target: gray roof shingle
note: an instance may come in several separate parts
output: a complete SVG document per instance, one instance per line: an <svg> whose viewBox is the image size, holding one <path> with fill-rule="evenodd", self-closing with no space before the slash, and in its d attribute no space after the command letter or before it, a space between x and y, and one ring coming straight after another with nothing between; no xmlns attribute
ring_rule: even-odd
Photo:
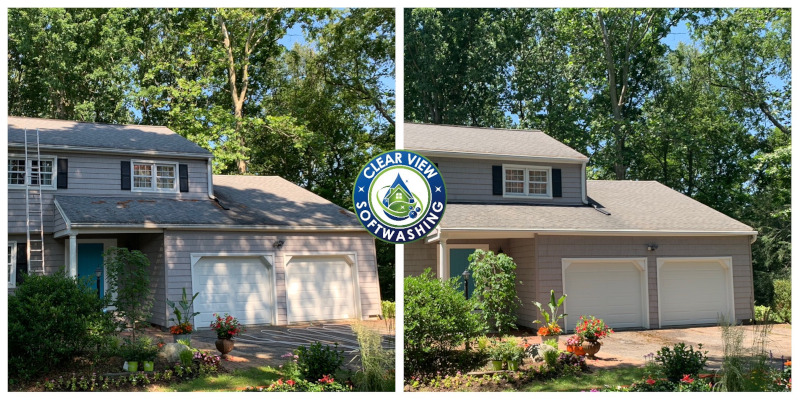
<svg viewBox="0 0 800 400"><path fill-rule="evenodd" d="M606 215L595 210L590 206L508 205L480 204L448 204L441 225L443 229L567 231L571 230L595 232L688 232L699 233L730 232L753 233L752 228L657 182L651 181L587 181L587 195L612 215Z"/></svg>
<svg viewBox="0 0 800 400"><path fill-rule="evenodd" d="M427 124L404 123L404 148L413 151L475 154L497 156L558 158L583 161L588 160L586 156L542 132L537 130L515 130Z"/></svg>
<svg viewBox="0 0 800 400"><path fill-rule="evenodd" d="M79 148L132 152L155 153L163 152L188 154L208 157L212 154L205 149L167 128L163 126L131 125L121 125L90 123L60 120L8 116L8 138L9 144L18 146L24 144L24 132L39 129L40 137L40 145L44 148Z"/></svg>
<svg viewBox="0 0 800 400"><path fill-rule="evenodd" d="M94 197L57 195L56 200L72 226L112 226L119 225L151 227L183 225L190 226L222 225L221 230L225 227L262 227L362 229L354 214L298 186L279 177L235 176L214 176L215 193L222 207L210 199L192 200L164 198L129 197Z"/></svg>

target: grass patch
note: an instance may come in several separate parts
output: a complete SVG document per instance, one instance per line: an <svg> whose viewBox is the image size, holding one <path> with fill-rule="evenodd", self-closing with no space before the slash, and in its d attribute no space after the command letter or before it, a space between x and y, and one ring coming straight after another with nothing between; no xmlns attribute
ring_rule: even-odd
<svg viewBox="0 0 800 400"><path fill-rule="evenodd" d="M203 377L188 381L173 384L166 386L151 387L151 391L184 392L207 391L231 391L240 390L249 386L266 386L281 377L279 370L266 366L264 367L255 367L239 370L229 373Z"/></svg>
<svg viewBox="0 0 800 400"><path fill-rule="evenodd" d="M607 385L613 387L620 385L629 385L636 380L640 379L642 375L642 371L641 367L633 366L608 369L595 369L592 373L582 374L578 376L567 376L547 381L539 381L531 383L521 388L520 391L549 392L589 391L594 388L598 389Z"/></svg>

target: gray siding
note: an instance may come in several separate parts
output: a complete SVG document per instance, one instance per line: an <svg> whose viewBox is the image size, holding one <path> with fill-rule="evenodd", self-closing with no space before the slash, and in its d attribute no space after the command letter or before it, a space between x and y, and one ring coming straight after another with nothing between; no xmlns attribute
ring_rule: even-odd
<svg viewBox="0 0 800 400"><path fill-rule="evenodd" d="M164 234L143 234L139 236L139 250L146 255L150 263L149 269L150 283L154 301L152 311L151 323L161 326L167 326L172 325L168 322L172 315L171 310L166 303L166 273L164 253ZM180 300L179 296L174 300Z"/></svg>
<svg viewBox="0 0 800 400"><path fill-rule="evenodd" d="M490 160L431 157L431 161L437 163L446 185L448 202L504 203L521 203L528 202L540 204L582 204L581 188L584 183L581 178L581 164L535 163ZM530 166L546 166L554 168L560 168L562 172L562 197L550 199L524 198L506 198L501 195L492 195L492 166L507 164Z"/></svg>
<svg viewBox="0 0 800 400"><path fill-rule="evenodd" d="M181 288L186 287L188 292L192 287L191 268L191 253L274 253L275 259L278 325L287 324L287 315L284 254L304 253L333 253L352 252L357 253L358 275L361 303L362 317L366 318L371 315L379 315L381 311L374 240L371 236L365 233L316 233L268 234L229 232L219 233L210 233L190 231L169 231L165 233L165 253L167 288L167 296L171 299L179 299L182 293ZM272 243L279 239L286 242L280 251L273 248Z"/></svg>
<svg viewBox="0 0 800 400"><path fill-rule="evenodd" d="M517 266L517 283L516 288L520 303L517 312L518 320L517 325L533 327L532 321L540 317L537 309L532 303L531 299L535 298L537 277L537 271L535 263L534 239L511 239L507 253L515 262Z"/></svg>
<svg viewBox="0 0 800 400"><path fill-rule="evenodd" d="M53 204L53 195L121 196L128 197L165 197L183 199L198 199L207 198L208 188L208 178L206 160L188 160L151 157L138 157L114 155L104 155L48 152L42 156L54 156L69 159L68 189L48 190L43 191L44 218L45 232L53 232L61 222L55 221L56 210ZM120 162L134 159L173 162L188 165L189 181L189 193L160 193L127 191L120 190L120 181L121 177ZM25 232L26 217L25 212L25 189L8 188L8 195L8 226L9 232ZM9 157L13 157L20 154L10 154Z"/></svg>
<svg viewBox="0 0 800 400"><path fill-rule="evenodd" d="M594 258L643 257L647 259L650 328L658 328L658 302L657 257L732 257L733 267L734 302L736 316L738 320L753 318L753 284L749 237L744 236L730 237L602 237L580 236L546 236L538 235L536 241L535 252L539 275L536 299L523 299L523 303L535 300L545 303L549 300L550 289L556 290L556 296L560 296L563 290L562 279L562 258ZM658 243L658 249L651 252L647 250L647 243Z"/></svg>

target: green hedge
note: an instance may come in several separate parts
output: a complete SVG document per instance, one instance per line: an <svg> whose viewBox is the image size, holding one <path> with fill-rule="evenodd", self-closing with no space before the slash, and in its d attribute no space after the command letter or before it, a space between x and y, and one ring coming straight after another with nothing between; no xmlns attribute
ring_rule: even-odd
<svg viewBox="0 0 800 400"><path fill-rule="evenodd" d="M791 323L791 279L778 279L773 282L774 290L774 296L771 309L772 309L776 322L782 322Z"/></svg>

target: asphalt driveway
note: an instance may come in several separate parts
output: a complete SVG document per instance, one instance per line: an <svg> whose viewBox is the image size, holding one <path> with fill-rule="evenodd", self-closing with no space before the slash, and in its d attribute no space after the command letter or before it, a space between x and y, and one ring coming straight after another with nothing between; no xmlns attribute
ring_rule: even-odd
<svg viewBox="0 0 800 400"><path fill-rule="evenodd" d="M617 332L603 340L601 351L597 354L598 360L589 360L589 364L600 368L620 366L644 366L646 362L645 355L656 352L663 346L670 346L682 342L695 348L702 343L703 349L708 351L708 369L718 369L721 365L723 353L723 344L721 330L717 325L708 327L694 327L674 329L662 329L639 331L627 331ZM791 325L787 324L774 325L767 337L766 348L771 353L776 366L784 360L791 358ZM745 348L753 346L755 335L753 326L742 326L735 329L742 329L744 334L743 344ZM559 341L562 345L569 336L561 336Z"/></svg>
<svg viewBox="0 0 800 400"><path fill-rule="evenodd" d="M276 367L284 363L287 359L281 357L303 345L308 346L316 341L330 345L338 344L338 349L344 351L345 363L344 367L350 369L357 369L361 365L358 356L358 344L356 336L348 322L320 323L286 326L247 326L245 332L235 339L235 346L227 360L223 360L223 365L229 369L236 369L263 366L267 365ZM191 345L199 350L208 351L212 354L219 354L215 347L216 335L212 330L199 330L192 333ZM388 329L383 321L362 321L362 323L382 334L384 349L395 349L395 341L394 332ZM172 341L172 336L168 333L158 333L166 343Z"/></svg>

